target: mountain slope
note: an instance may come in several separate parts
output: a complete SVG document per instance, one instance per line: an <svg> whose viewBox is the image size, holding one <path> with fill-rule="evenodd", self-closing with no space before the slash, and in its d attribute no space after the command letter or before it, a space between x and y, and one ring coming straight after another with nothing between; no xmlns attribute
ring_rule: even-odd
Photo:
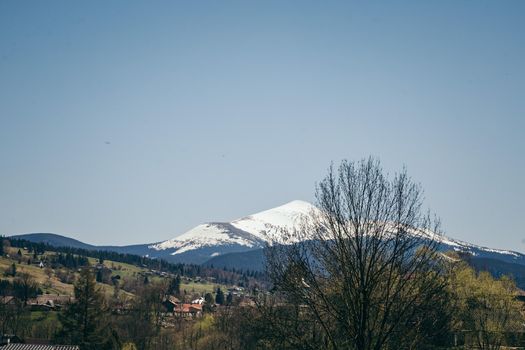
<svg viewBox="0 0 525 350"><path fill-rule="evenodd" d="M13 238L22 239L33 242L38 243L42 243L57 247L69 247L90 250L96 249L96 247L92 245L84 243L75 239L60 235L51 233L31 233L27 234L23 234L11 236Z"/></svg>
<svg viewBox="0 0 525 350"><path fill-rule="evenodd" d="M244 268L261 269L261 254L253 252L262 249L268 242L284 244L295 242L297 238L284 235L278 228L289 229L297 228L303 218L319 209L307 202L296 200L280 206L228 222L212 222L199 225L181 235L163 242L128 246L96 246L83 243L66 237L53 234L35 234L21 235L17 237L38 242L46 242L56 246L70 246L93 250L105 250L147 256L151 258L161 258L171 262L178 262L202 264L208 261L216 266L220 266L226 261L228 266L232 268L236 264ZM473 257L499 260L507 263L525 265L525 255L516 252L483 247L457 240L428 231L424 233L431 239L437 239L440 243L440 250L445 251L451 250L470 253ZM251 252L244 256L243 252ZM254 264L249 264L252 259Z"/></svg>
<svg viewBox="0 0 525 350"><path fill-rule="evenodd" d="M162 255L169 260L184 261L188 259L194 263L202 263L206 261L220 266L225 261L229 261L225 266L231 267L236 264L247 267L247 259L241 252L261 249L268 243L286 244L297 241L297 238L284 235L278 228L289 229L297 228L303 218L318 211L316 207L307 202L296 200L281 206L225 223L209 223L200 225L175 238L150 246L150 256ZM453 251L467 252L478 258L487 258L525 265L525 255L515 252L484 247L442 236L429 231L423 233L430 239L436 239L440 244L440 251ZM261 265L261 259L257 258L249 268L258 269ZM218 256L232 253L240 253L235 255L222 259ZM256 256L255 253L246 253L250 256Z"/></svg>
<svg viewBox="0 0 525 350"><path fill-rule="evenodd" d="M515 263L511 263L496 259L492 258L485 258L471 257L467 259L468 264L473 267L477 271L486 271L495 277L499 278L503 276L510 276L516 283L521 289L525 289L525 265Z"/></svg>
<svg viewBox="0 0 525 350"><path fill-rule="evenodd" d="M469 262L473 267L488 271L497 276L511 272L516 276L523 276L523 284L525 287L525 255L519 253L493 249L470 245L471 244L460 245L456 243L453 245L441 242L437 249L442 252L455 251L464 253L468 253L471 257ZM222 268L239 268L258 271L264 270L265 260L263 249L256 249L248 251L233 253L228 253L221 255L212 257L202 265Z"/></svg>
<svg viewBox="0 0 525 350"><path fill-rule="evenodd" d="M171 256L170 260L182 260L190 258L192 262L202 263L212 257L228 253L245 251L262 248L269 242L287 243L293 241L282 236L278 229L292 229L300 224L301 220L318 208L307 202L296 200L281 206L224 223L213 222L199 225L183 234L174 238L148 247L153 250L151 256L167 253ZM199 254L198 259L193 255ZM206 257L204 252L209 253Z"/></svg>
<svg viewBox="0 0 525 350"><path fill-rule="evenodd" d="M149 250L148 246L152 244L144 244L124 246L98 246L85 243L78 240L61 235L52 233L30 233L26 234L13 235L9 238L26 240L31 242L47 244L54 247L68 247L89 250L111 251L119 253L128 254L140 255L144 256L149 254Z"/></svg>
<svg viewBox="0 0 525 350"><path fill-rule="evenodd" d="M244 252L229 253L213 257L204 263L202 264L205 266L218 268L237 269L257 271L264 271L265 267L265 257L263 249L257 249Z"/></svg>

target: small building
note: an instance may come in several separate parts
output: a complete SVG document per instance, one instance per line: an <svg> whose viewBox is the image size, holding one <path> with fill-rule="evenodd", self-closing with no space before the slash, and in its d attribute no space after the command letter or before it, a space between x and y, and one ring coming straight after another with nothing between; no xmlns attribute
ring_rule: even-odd
<svg viewBox="0 0 525 350"><path fill-rule="evenodd" d="M15 300L14 296L3 296L1 297L0 298L0 304L5 305L12 305L16 304L16 300Z"/></svg>
<svg viewBox="0 0 525 350"><path fill-rule="evenodd" d="M253 300L248 298L244 298L239 302L239 306L242 307L254 307L256 306L256 302Z"/></svg>
<svg viewBox="0 0 525 350"><path fill-rule="evenodd" d="M34 259L30 259L31 263L31 265L41 268L44 268L45 266L45 264L43 260Z"/></svg>
<svg viewBox="0 0 525 350"><path fill-rule="evenodd" d="M0 348L1 350L1 346L6 345L12 343L21 343L22 341L18 336L10 334L3 334L1 335L0 336Z"/></svg>
<svg viewBox="0 0 525 350"><path fill-rule="evenodd" d="M70 296L59 295L49 294L45 294L43 295L39 295L35 298L29 299L28 304L32 311L42 311L54 309L59 309L73 302L74 298Z"/></svg>
<svg viewBox="0 0 525 350"><path fill-rule="evenodd" d="M202 305L198 304L179 304L174 308L173 312L175 316L184 317L182 318L193 317L191 318L203 316L202 315Z"/></svg>
<svg viewBox="0 0 525 350"><path fill-rule="evenodd" d="M196 299L191 302L193 304L197 304L201 305L204 304L205 300L205 298L203 297L199 297L201 298Z"/></svg>
<svg viewBox="0 0 525 350"><path fill-rule="evenodd" d="M162 303L168 312L174 312L175 308L179 305L181 304L181 302L178 298L174 296L169 295L165 297Z"/></svg>

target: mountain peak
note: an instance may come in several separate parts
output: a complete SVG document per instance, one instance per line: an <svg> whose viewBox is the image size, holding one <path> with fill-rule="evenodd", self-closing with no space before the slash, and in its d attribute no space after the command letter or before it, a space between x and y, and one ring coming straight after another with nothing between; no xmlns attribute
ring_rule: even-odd
<svg viewBox="0 0 525 350"><path fill-rule="evenodd" d="M174 249L173 255L182 253L200 248L200 247L221 245L230 246L238 246L245 250L264 246L265 242L274 241L276 238L279 242L279 229L292 229L298 225L301 220L317 208L309 202L298 200L294 200L280 206L253 214L229 222L219 223L209 223L200 225L174 238L151 246L154 249L159 250Z"/></svg>
<svg viewBox="0 0 525 350"><path fill-rule="evenodd" d="M309 202L301 200L293 200L291 201L286 203L278 207L274 208L275 209L285 209L294 211L307 212L308 212L315 209L316 207L312 204Z"/></svg>
<svg viewBox="0 0 525 350"><path fill-rule="evenodd" d="M212 222L199 225L183 234L169 240L148 246L154 251L153 255L167 255L180 261L188 261L189 257L194 262L203 262L214 256L236 252L241 252L265 247L268 244L287 244L296 242L305 238L288 233L298 229L308 216L319 211L317 207L307 201L299 200L293 200L279 206L237 219L230 222ZM474 255L489 257L497 256L510 260L516 259L525 261L525 257L517 253L481 247L442 236L429 231L428 238L437 239L442 250L454 250L470 252Z"/></svg>
<svg viewBox="0 0 525 350"><path fill-rule="evenodd" d="M314 205L308 202L301 200L293 200L282 205L269 209L244 217L234 220L233 223L241 221L250 218L258 218L262 220L273 222L276 218L276 216L292 216L294 217L308 215L313 211L318 210Z"/></svg>

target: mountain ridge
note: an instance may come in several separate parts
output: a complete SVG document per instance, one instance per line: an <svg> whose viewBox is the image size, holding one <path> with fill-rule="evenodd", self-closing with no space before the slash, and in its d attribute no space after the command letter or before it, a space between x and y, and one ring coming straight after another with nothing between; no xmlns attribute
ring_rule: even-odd
<svg viewBox="0 0 525 350"><path fill-rule="evenodd" d="M12 236L16 238L20 238L62 246L70 246L92 250L104 250L141 255L153 258L160 258L172 262L181 262L202 264L207 262L222 255L231 254L242 258L246 266L246 259L241 253L262 249L268 244L287 244L297 241L297 237L282 235L281 229L287 230L297 228L303 218L319 209L307 201L295 200L279 206L227 222L211 222L198 225L182 234L161 242L120 246L98 246L85 243L68 237L50 233L35 233ZM454 239L428 231L427 236L438 240L442 251L451 250L462 252L467 252L477 257L497 260L525 265L525 255L514 251L485 247Z"/></svg>

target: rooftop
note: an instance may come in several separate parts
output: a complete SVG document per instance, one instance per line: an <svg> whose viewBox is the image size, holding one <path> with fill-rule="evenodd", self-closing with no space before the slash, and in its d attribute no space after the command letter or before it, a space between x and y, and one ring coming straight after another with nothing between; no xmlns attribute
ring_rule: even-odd
<svg viewBox="0 0 525 350"><path fill-rule="evenodd" d="M5 346L0 346L0 350L77 350L81 349L77 346L71 345L44 345L32 344L28 344L12 343L14 344L3 345Z"/></svg>

